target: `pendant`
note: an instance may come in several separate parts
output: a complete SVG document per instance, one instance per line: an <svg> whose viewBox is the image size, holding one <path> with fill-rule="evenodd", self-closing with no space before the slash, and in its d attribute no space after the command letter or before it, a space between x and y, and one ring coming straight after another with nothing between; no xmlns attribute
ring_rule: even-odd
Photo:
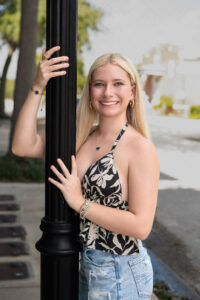
<svg viewBox="0 0 200 300"><path fill-rule="evenodd" d="M101 148L98 146L97 145L96 150L99 150Z"/></svg>

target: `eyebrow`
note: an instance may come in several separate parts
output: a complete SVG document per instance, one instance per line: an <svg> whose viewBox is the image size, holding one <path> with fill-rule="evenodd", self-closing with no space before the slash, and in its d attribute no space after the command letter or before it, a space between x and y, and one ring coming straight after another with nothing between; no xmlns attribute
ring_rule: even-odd
<svg viewBox="0 0 200 300"><path fill-rule="evenodd" d="M94 82L98 81L99 83L99 81L103 82L105 80L101 79L95 79L97 80L92 80L92 82ZM111 81L124 81L125 82L127 80L121 79L114 79Z"/></svg>

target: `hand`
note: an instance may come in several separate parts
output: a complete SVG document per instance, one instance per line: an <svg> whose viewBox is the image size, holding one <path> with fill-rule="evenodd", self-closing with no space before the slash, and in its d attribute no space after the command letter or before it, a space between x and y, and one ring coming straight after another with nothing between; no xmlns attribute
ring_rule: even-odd
<svg viewBox="0 0 200 300"><path fill-rule="evenodd" d="M50 78L55 77L62 76L66 75L67 72L64 70L59 70L62 69L70 67L68 62L69 58L66 56L62 56L49 59L55 52L60 50L60 46L57 46L52 48L47 51L44 47L42 51L42 56L45 58L40 61L35 80L33 84L33 86L39 88L42 92L43 90L46 86Z"/></svg>
<svg viewBox="0 0 200 300"><path fill-rule="evenodd" d="M72 156L72 171L70 175L69 171L61 159L57 159L57 161L63 172L63 174L62 174L57 170L55 166L52 165L50 168L53 171L60 181L60 182L56 181L50 177L47 179L58 188L59 188L69 206L77 212L79 213L80 211L81 206L84 202L85 200L82 195L81 187L81 183L79 178L77 175L77 168L76 161L74 156Z"/></svg>

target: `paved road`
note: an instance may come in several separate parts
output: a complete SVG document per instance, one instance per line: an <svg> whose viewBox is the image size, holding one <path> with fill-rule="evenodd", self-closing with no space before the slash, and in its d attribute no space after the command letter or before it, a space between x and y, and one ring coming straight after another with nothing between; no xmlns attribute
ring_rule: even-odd
<svg viewBox="0 0 200 300"><path fill-rule="evenodd" d="M152 138L158 151L160 161L161 175L159 186L158 208L156 214L156 220L153 231L147 243L157 255L161 257L189 286L198 293L200 298L200 197L200 120L188 120L170 117L159 117L155 116L148 119L152 134Z"/></svg>

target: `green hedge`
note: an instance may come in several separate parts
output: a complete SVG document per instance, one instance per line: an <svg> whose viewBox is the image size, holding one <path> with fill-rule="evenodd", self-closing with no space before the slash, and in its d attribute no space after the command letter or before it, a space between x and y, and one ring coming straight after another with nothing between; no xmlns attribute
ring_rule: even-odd
<svg viewBox="0 0 200 300"><path fill-rule="evenodd" d="M10 155L1 156L0 159L0 181L7 182L7 181L12 182L44 182L45 178L45 166L44 159L42 158L29 158L19 157L10 154Z"/></svg>

